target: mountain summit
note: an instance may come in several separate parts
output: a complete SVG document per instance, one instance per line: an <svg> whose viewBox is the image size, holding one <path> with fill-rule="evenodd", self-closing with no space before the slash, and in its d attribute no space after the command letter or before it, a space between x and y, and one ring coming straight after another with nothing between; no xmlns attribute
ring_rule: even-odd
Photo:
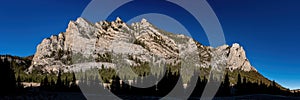
<svg viewBox="0 0 300 100"><path fill-rule="evenodd" d="M231 46L225 45L215 48L203 45L189 37L183 35L170 33L157 28L145 19L143 19L139 22L133 23L129 25L124 22L118 17L115 21L110 22L106 21L102 21L94 23L89 22L83 18L79 18L75 21L70 21L66 30L66 32L59 33L58 35L54 35L49 38L44 39L38 46L30 67L28 71L37 70L47 73L54 73L61 69L66 72L71 71L76 71L92 67L96 67L101 68L101 67L112 68L118 67L119 62L115 57L122 57L123 65L137 66L144 63L155 62L163 62L170 65L182 64L185 61L194 61L189 66L208 68L212 66L216 63L223 63L224 67L230 70L257 71L252 66L247 58L243 47L236 43ZM85 61L84 65L79 62ZM219 57L215 59L214 57Z"/></svg>

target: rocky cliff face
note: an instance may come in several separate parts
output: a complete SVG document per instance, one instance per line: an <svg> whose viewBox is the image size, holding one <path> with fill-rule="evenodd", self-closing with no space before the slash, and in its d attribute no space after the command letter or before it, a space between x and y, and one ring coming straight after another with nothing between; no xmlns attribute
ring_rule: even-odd
<svg viewBox="0 0 300 100"><path fill-rule="evenodd" d="M171 65L180 64L186 66L191 66L207 68L211 66L214 62L213 56L220 56L223 62L219 62L226 66L229 70L234 70L238 69L246 71L256 71L255 67L252 67L246 56L244 49L238 44L234 44L231 46L226 45L215 48L204 46L189 37L183 35L168 33L157 28L145 19L140 22L133 23L129 25L125 23L119 18L112 22L102 21L93 24L82 18L79 18L75 21L71 21L68 26L65 32L59 34L43 40L41 44L38 45L36 53L32 61L32 64L28 71L37 70L50 73L56 72L60 69L66 71L76 71L87 68L94 67L102 68L103 67L108 67L115 68L121 66L137 66L146 63L160 63L162 62Z"/></svg>

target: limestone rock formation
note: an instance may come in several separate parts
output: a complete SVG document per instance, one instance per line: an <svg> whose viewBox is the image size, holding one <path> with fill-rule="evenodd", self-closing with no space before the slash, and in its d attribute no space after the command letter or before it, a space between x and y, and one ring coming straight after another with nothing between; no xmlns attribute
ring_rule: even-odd
<svg viewBox="0 0 300 100"><path fill-rule="evenodd" d="M103 21L92 23L82 18L79 18L75 21L71 21L68 26L65 32L59 33L58 35L54 35L49 38L45 39L37 46L37 50L32 61L32 65L30 66L29 71L38 70L48 73L56 72L60 69L66 71L76 71L88 68L94 67L98 68L107 67L115 68L119 66L117 63L123 63L121 65L137 66L143 63L153 63L163 62L172 65L180 64L186 66L190 66L207 68L211 66L213 61L212 56L223 56L220 58L226 62L217 62L225 64L227 69L234 70L238 69L246 71L257 71L250 63L246 56L244 49L238 44L234 44L231 46L226 45L215 48L203 45L189 37L183 35L166 32L157 28L145 19L140 22L133 23L129 25L124 22L119 18L111 22ZM213 54L219 52L217 55Z"/></svg>

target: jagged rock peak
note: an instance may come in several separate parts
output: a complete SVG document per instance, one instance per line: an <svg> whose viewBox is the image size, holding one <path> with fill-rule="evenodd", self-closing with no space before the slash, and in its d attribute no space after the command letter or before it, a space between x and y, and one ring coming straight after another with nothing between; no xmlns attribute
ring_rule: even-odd
<svg viewBox="0 0 300 100"><path fill-rule="evenodd" d="M78 18L77 18L76 22L79 23L92 23L87 20L81 17L80 17Z"/></svg>
<svg viewBox="0 0 300 100"><path fill-rule="evenodd" d="M237 43L233 43L232 47L237 48L242 47Z"/></svg>
<svg viewBox="0 0 300 100"><path fill-rule="evenodd" d="M141 23L148 23L148 21L144 18L142 18Z"/></svg>
<svg viewBox="0 0 300 100"><path fill-rule="evenodd" d="M151 24L146 20L148 19L142 18L141 23L140 21L141 25L146 26L151 26Z"/></svg>
<svg viewBox="0 0 300 100"><path fill-rule="evenodd" d="M119 23L123 23L122 19L119 17L117 17L115 21L115 22Z"/></svg>
<svg viewBox="0 0 300 100"><path fill-rule="evenodd" d="M251 62L247 59L245 50L244 50L242 46L239 45L241 44L235 43L234 43L229 50L228 58L228 62L227 62L230 69L230 70L241 69L239 70L250 71L258 71L249 63Z"/></svg>

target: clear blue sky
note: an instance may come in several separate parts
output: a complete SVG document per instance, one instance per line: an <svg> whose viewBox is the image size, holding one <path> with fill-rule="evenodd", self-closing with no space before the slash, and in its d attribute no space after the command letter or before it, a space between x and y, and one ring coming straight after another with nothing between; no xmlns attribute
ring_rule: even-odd
<svg viewBox="0 0 300 100"><path fill-rule="evenodd" d="M300 51L300 38L300 0L208 0L209 4L211 5L219 19L224 31L227 43L228 45L236 42L241 44L244 48L251 63L258 71L271 80L275 80L284 86L292 89L295 88L300 88L300 63ZM34 54L36 47L43 39L60 32L64 32L70 20L74 20L81 15L81 13L90 1L88 0L8 0L0 2L0 31L1 35L0 40L0 54L8 54L20 56L26 56ZM204 44L208 44L202 36L206 36L202 34L195 38ZM161 4L155 7L165 7ZM177 31L170 28L170 31ZM179 10L174 7L174 11Z"/></svg>

